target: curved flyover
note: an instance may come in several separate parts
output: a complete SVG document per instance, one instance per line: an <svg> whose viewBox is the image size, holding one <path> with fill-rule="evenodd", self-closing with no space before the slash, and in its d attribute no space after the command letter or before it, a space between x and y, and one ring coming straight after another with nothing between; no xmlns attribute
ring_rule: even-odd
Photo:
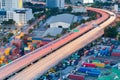
<svg viewBox="0 0 120 80"><path fill-rule="evenodd" d="M104 34L103 29L115 20L116 17L115 14L112 13L108 11L94 8L88 8L88 10L94 11L101 14L103 16L94 21L93 22L97 23L95 24L100 24L100 26L95 28L93 28L93 24L92 22L88 25L84 27L78 28L81 30L77 33L72 33L72 32L55 41L36 50L18 59L7 65L0 68L0 80L2 80L16 72L33 62L43 56L51 52L51 49L54 50L60 47L62 48L59 49L57 50L48 56L39 61L33 65L32 65L19 73L19 74L14 75L12 78L9 79L14 80L33 80L34 77L38 75L42 75L45 72L50 68L58 63L58 62L67 57L77 50L83 47L89 43ZM72 39L77 38L75 37L79 37L78 38L74 40ZM65 43L69 42L70 41L71 41L71 42L67 44ZM86 31L90 31L86 33L85 33ZM72 42L71 40L73 40ZM60 46L64 46L62 47ZM83 34L85 35L82 35Z"/></svg>

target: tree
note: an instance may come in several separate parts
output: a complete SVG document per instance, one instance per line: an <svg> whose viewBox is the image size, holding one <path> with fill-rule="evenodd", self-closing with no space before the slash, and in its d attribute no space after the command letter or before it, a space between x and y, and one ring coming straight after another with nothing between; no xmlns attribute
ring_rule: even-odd
<svg viewBox="0 0 120 80"><path fill-rule="evenodd" d="M28 24L32 24L34 21L33 17L32 19L27 22Z"/></svg>
<svg viewBox="0 0 120 80"><path fill-rule="evenodd" d="M21 32L23 29L24 28L20 28Z"/></svg>
<svg viewBox="0 0 120 80"><path fill-rule="evenodd" d="M8 38L12 37L14 34L13 33L9 33L8 36Z"/></svg>
<svg viewBox="0 0 120 80"><path fill-rule="evenodd" d="M117 37L118 41L120 41L120 34L118 34Z"/></svg>
<svg viewBox="0 0 120 80"><path fill-rule="evenodd" d="M2 42L7 42L7 38L5 37L4 36L2 40L4 41Z"/></svg>
<svg viewBox="0 0 120 80"><path fill-rule="evenodd" d="M70 12L71 12L73 8L71 7L73 6L68 6L67 11Z"/></svg>
<svg viewBox="0 0 120 80"><path fill-rule="evenodd" d="M49 32L46 37L53 37Z"/></svg>
<svg viewBox="0 0 120 80"><path fill-rule="evenodd" d="M104 30L104 35L105 37L116 38L117 34L118 34L117 29L116 27L109 27Z"/></svg>
<svg viewBox="0 0 120 80"><path fill-rule="evenodd" d="M66 3L70 4L72 2L69 0L65 0Z"/></svg>
<svg viewBox="0 0 120 80"><path fill-rule="evenodd" d="M80 22L80 24L85 23L87 21L84 19L83 18Z"/></svg>
<svg viewBox="0 0 120 80"><path fill-rule="evenodd" d="M11 30L10 26L8 29Z"/></svg>
<svg viewBox="0 0 120 80"><path fill-rule="evenodd" d="M25 7L29 7L34 5L30 2L24 2L23 5Z"/></svg>
<svg viewBox="0 0 120 80"><path fill-rule="evenodd" d="M7 25L7 21L4 21L0 24Z"/></svg>
<svg viewBox="0 0 120 80"><path fill-rule="evenodd" d="M33 29L29 29L28 33L30 33L28 34L32 33Z"/></svg>
<svg viewBox="0 0 120 80"><path fill-rule="evenodd" d="M15 24L15 21L12 19L7 20L9 21L4 21L0 24L8 25L13 24Z"/></svg>
<svg viewBox="0 0 120 80"><path fill-rule="evenodd" d="M39 18L45 14L40 12L35 14L34 15L35 18Z"/></svg>
<svg viewBox="0 0 120 80"><path fill-rule="evenodd" d="M74 29L75 28L79 25L81 25L77 22L75 22L71 24L70 29Z"/></svg>
<svg viewBox="0 0 120 80"><path fill-rule="evenodd" d="M120 27L120 22L117 22L116 25L117 28Z"/></svg>
<svg viewBox="0 0 120 80"><path fill-rule="evenodd" d="M14 29L17 30L17 28Z"/></svg>
<svg viewBox="0 0 120 80"><path fill-rule="evenodd" d="M57 34L56 37L56 39L61 37L61 34Z"/></svg>
<svg viewBox="0 0 120 80"><path fill-rule="evenodd" d="M6 27L2 28L5 29L6 29Z"/></svg>
<svg viewBox="0 0 120 80"><path fill-rule="evenodd" d="M13 19L9 19L8 22L8 24L15 24L15 21Z"/></svg>

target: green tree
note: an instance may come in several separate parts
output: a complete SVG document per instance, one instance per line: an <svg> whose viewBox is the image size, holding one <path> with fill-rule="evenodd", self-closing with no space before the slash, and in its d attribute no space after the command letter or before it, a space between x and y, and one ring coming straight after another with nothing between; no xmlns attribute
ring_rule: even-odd
<svg viewBox="0 0 120 80"><path fill-rule="evenodd" d="M17 30L17 28L14 29Z"/></svg>
<svg viewBox="0 0 120 80"><path fill-rule="evenodd" d="M85 23L87 21L84 19L83 18L80 22L80 24Z"/></svg>
<svg viewBox="0 0 120 80"><path fill-rule="evenodd" d="M119 35L118 33L117 38L120 42L120 34Z"/></svg>
<svg viewBox="0 0 120 80"><path fill-rule="evenodd" d="M2 28L5 30L6 28L7 27Z"/></svg>
<svg viewBox="0 0 120 80"><path fill-rule="evenodd" d="M10 26L8 29L11 30Z"/></svg>
<svg viewBox="0 0 120 80"><path fill-rule="evenodd" d="M56 39L61 37L61 34L57 34L56 37Z"/></svg>
<svg viewBox="0 0 120 80"><path fill-rule="evenodd" d="M15 21L13 19L9 19L8 22L8 24L15 24Z"/></svg>
<svg viewBox="0 0 120 80"><path fill-rule="evenodd" d="M14 34L13 33L9 33L7 37L9 38L13 36Z"/></svg>
<svg viewBox="0 0 120 80"><path fill-rule="evenodd" d="M75 28L79 25L81 25L77 22L75 22L71 24L70 29L74 29Z"/></svg>
<svg viewBox="0 0 120 80"><path fill-rule="evenodd" d="M28 24L32 24L34 21L33 17L32 19L27 22Z"/></svg>
<svg viewBox="0 0 120 80"><path fill-rule="evenodd" d="M32 33L33 29L29 29L28 33L30 33L28 34Z"/></svg>
<svg viewBox="0 0 120 80"><path fill-rule="evenodd" d="M117 22L116 25L117 29L118 28L120 27L120 22Z"/></svg>
<svg viewBox="0 0 120 80"><path fill-rule="evenodd" d="M15 21L12 19L7 20L9 21L4 21L0 24L6 25L15 24Z"/></svg>
<svg viewBox="0 0 120 80"><path fill-rule="evenodd" d="M53 37L49 32L46 37Z"/></svg>
<svg viewBox="0 0 120 80"><path fill-rule="evenodd" d="M65 0L65 1L67 4L71 4L71 1L69 0Z"/></svg>
<svg viewBox="0 0 120 80"><path fill-rule="evenodd" d="M117 29L116 27L109 27L104 30L104 35L105 37L116 38L117 34L118 34Z"/></svg>
<svg viewBox="0 0 120 80"><path fill-rule="evenodd" d="M73 10L72 6L68 6L67 11L70 12Z"/></svg>
<svg viewBox="0 0 120 80"><path fill-rule="evenodd" d="M23 5L25 7L30 7L31 6L32 8L33 4L30 2L24 2Z"/></svg>
<svg viewBox="0 0 120 80"><path fill-rule="evenodd" d="M43 14L44 13L36 13L38 14L34 14L35 19L36 18L40 18Z"/></svg>
<svg viewBox="0 0 120 80"><path fill-rule="evenodd" d="M2 42L7 42L7 38L5 37L4 36L2 40L4 41Z"/></svg>

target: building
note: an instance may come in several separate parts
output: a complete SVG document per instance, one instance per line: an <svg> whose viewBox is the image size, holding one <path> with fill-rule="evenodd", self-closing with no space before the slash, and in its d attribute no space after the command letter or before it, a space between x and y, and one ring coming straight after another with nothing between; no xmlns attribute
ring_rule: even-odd
<svg viewBox="0 0 120 80"><path fill-rule="evenodd" d="M78 8L79 7L74 7L72 11L73 12L77 12L86 13L87 11L86 7L81 6Z"/></svg>
<svg viewBox="0 0 120 80"><path fill-rule="evenodd" d="M57 7L61 9L63 9L65 4L65 1L63 0L46 0L46 7L51 8L57 8Z"/></svg>
<svg viewBox="0 0 120 80"><path fill-rule="evenodd" d="M0 9L1 7L0 14L0 23L2 23L2 21L9 21L7 20L12 19L17 23L15 24L22 25L28 24L27 23L28 21L33 18L32 9L25 8L21 8L23 7L23 0L0 0ZM4 14L2 14L3 11Z"/></svg>
<svg viewBox="0 0 120 80"><path fill-rule="evenodd" d="M94 3L94 0L83 0L83 3L86 3L84 4L89 3Z"/></svg>
<svg viewBox="0 0 120 80"><path fill-rule="evenodd" d="M0 8L3 9L8 10L21 8L23 7L23 4L22 0L0 0Z"/></svg>
<svg viewBox="0 0 120 80"><path fill-rule="evenodd" d="M119 11L118 4L115 4L114 7L114 11L117 13Z"/></svg>
<svg viewBox="0 0 120 80"><path fill-rule="evenodd" d="M27 9L22 8L24 9L15 9L13 12L13 19L18 25L22 25L27 24L28 21L33 18L32 10L30 9L25 8Z"/></svg>
<svg viewBox="0 0 120 80"><path fill-rule="evenodd" d="M44 25L45 27L46 25L49 26L50 28L54 27L61 28L69 28L71 24L71 23L76 22L78 21L78 17L71 14L61 14L59 15L53 16L48 19Z"/></svg>
<svg viewBox="0 0 120 80"><path fill-rule="evenodd" d="M1 9L0 12L0 23L6 19L7 12L5 10Z"/></svg>
<svg viewBox="0 0 120 80"><path fill-rule="evenodd" d="M113 0L111 1L116 2L120 3L120 0Z"/></svg>
<svg viewBox="0 0 120 80"><path fill-rule="evenodd" d="M8 11L4 10L0 10L0 23L2 23L2 21L8 21L9 19L13 19L16 23L16 24L20 25L24 25L27 24L28 21L33 18L32 9L30 9L24 8L26 9L23 8L21 9L10 10Z"/></svg>

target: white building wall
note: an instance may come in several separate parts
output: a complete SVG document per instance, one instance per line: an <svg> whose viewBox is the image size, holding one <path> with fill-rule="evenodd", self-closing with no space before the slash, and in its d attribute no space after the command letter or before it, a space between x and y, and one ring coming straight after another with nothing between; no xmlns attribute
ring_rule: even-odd
<svg viewBox="0 0 120 80"><path fill-rule="evenodd" d="M118 12L119 8L118 9L118 4L115 4L114 7L114 11L117 12Z"/></svg>
<svg viewBox="0 0 120 80"><path fill-rule="evenodd" d="M94 3L94 0L83 0L83 3Z"/></svg>
<svg viewBox="0 0 120 80"><path fill-rule="evenodd" d="M28 21L33 18L32 10L31 9L27 9L25 13L18 13L14 12L13 16L13 20L18 24L24 24L22 25L27 24Z"/></svg>
<svg viewBox="0 0 120 80"><path fill-rule="evenodd" d="M58 5L59 8L64 8L65 2L65 0L57 0L59 1L58 3L59 7Z"/></svg>
<svg viewBox="0 0 120 80"><path fill-rule="evenodd" d="M86 7L82 7L78 8L73 8L72 12L87 12L87 11Z"/></svg>
<svg viewBox="0 0 120 80"><path fill-rule="evenodd" d="M59 28L57 27L62 26L62 28L69 28L70 26L70 24L62 22L54 22L56 23L51 23L50 25L51 29L52 27L56 27Z"/></svg>
<svg viewBox="0 0 120 80"><path fill-rule="evenodd" d="M7 11L6 19L8 22L9 19L13 19L13 11Z"/></svg>
<svg viewBox="0 0 120 80"><path fill-rule="evenodd" d="M32 9L29 9L26 13L26 21L28 21L32 19L33 18Z"/></svg>

